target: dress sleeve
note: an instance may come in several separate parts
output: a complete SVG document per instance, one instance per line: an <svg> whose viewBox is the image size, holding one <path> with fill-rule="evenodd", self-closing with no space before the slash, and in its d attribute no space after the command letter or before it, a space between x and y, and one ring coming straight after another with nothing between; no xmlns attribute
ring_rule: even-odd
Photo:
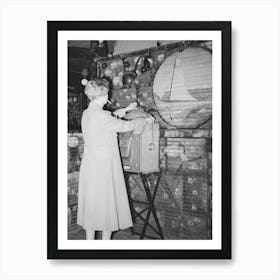
<svg viewBox="0 0 280 280"><path fill-rule="evenodd" d="M132 131L137 129L137 130L141 129L146 125L146 121L145 118L140 118L133 120L127 121L118 119L107 114L104 116L103 120L101 124L105 130L108 130L116 132L127 132Z"/></svg>

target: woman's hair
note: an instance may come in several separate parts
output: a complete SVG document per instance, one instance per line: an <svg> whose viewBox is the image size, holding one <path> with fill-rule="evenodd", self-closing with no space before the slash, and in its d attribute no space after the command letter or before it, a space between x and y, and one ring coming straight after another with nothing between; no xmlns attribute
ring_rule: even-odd
<svg viewBox="0 0 280 280"><path fill-rule="evenodd" d="M91 80L86 84L84 91L86 95L90 100L94 100L96 97L104 95L99 91L97 89L100 87L104 87L108 89L109 89L109 82L105 79L95 78Z"/></svg>

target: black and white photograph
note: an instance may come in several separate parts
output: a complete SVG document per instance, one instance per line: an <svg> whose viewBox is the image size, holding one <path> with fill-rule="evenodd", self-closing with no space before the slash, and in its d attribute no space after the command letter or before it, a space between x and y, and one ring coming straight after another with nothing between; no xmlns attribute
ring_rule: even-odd
<svg viewBox="0 0 280 280"><path fill-rule="evenodd" d="M101 239L142 239L146 238L175 239L212 239L211 190L211 137L212 93L212 41L201 41L69 41L68 50L68 77L69 93L68 106L69 132L68 150L69 226L69 239L92 239L99 238L97 231L102 231Z"/></svg>
<svg viewBox="0 0 280 280"><path fill-rule="evenodd" d="M230 100L230 86L222 88L222 71L225 77L230 77L230 63L222 70L221 63L227 58L222 56L222 27L229 32L227 46L230 47L230 22L223 22L214 26L219 30L203 31L169 31L163 37L160 33L141 34L136 41L129 31L84 31L58 32L58 171L58 248L63 249L127 249L169 249L211 249L222 250L222 234L230 236L230 203L224 208L228 226L222 224L222 187L226 197L230 198L230 179L222 186L221 173L222 139L225 153L230 151L230 145L221 134L222 109L227 109L229 114L230 108L222 108L222 98ZM225 258L230 256L230 245L227 240ZM223 118L224 123L230 120L230 114ZM230 54L230 48L224 50L225 56ZM181 23L183 28L189 27L187 23ZM230 156L225 166L230 167ZM230 134L230 121L226 132ZM55 23L50 22L49 27Z"/></svg>

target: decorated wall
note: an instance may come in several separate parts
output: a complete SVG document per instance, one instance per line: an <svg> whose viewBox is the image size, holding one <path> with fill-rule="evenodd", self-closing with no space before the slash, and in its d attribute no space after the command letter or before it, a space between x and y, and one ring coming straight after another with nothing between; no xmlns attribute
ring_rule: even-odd
<svg viewBox="0 0 280 280"><path fill-rule="evenodd" d="M126 106L130 103L136 101L141 109L152 114L160 125L160 166L162 170L162 176L155 202L157 213L164 235L165 239L208 239L212 237L212 199L212 187L211 183L212 171L212 127L211 123L212 111L212 41L181 41L134 52L103 58L96 60L96 76L108 79L111 86L111 94L110 99L113 105L108 109L112 110ZM83 151L83 140L78 123L69 128L68 143L68 206L69 235L81 229L76 225L78 183L79 167ZM83 96L76 93L76 97L69 94L69 104L76 110L76 123L86 105ZM140 182L131 178L129 194L133 199L140 201L145 200L144 192ZM149 177L149 187L153 189L156 178ZM136 230L141 230L142 222L138 219L134 226ZM133 206L139 211L145 206L141 203L137 203ZM149 234L156 238L154 233L150 230Z"/></svg>

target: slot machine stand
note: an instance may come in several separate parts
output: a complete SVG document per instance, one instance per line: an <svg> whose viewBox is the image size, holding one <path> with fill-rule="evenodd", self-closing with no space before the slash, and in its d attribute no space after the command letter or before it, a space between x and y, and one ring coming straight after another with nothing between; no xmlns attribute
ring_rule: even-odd
<svg viewBox="0 0 280 280"><path fill-rule="evenodd" d="M156 237L150 236L146 234L147 226L161 238L159 239L165 239L162 231L154 204L155 199L162 173L161 171L157 172L153 172L147 173L128 171L124 171L125 178L128 189L129 199L130 206L134 220L138 217L144 222L143 228L140 233L136 231L132 227L132 234L140 235L140 239L144 239L144 237L153 239L157 239ZM130 193L130 189L129 178L130 176L134 177L135 176L140 176L141 180L145 193L147 201L137 200L131 198ZM157 177L153 192L152 193L149 186L148 177L152 175L158 176ZM139 212L134 208L134 202L135 202L147 205L144 209ZM157 227L156 229L149 221L152 214ZM138 181L134 179L140 189L141 187ZM146 216L143 214L147 211Z"/></svg>

